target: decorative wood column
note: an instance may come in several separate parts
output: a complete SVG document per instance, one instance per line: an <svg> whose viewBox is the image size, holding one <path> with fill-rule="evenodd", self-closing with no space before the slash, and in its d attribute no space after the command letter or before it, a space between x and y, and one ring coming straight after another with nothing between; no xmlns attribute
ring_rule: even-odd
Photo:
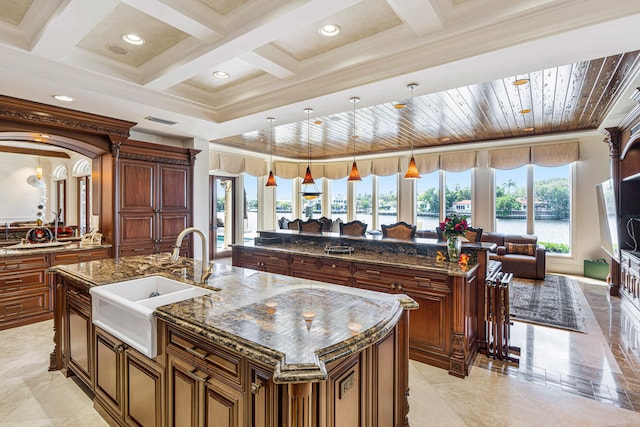
<svg viewBox="0 0 640 427"><path fill-rule="evenodd" d="M622 226L620 222L621 208L621 204L620 183L621 179L620 172L620 149L622 132L616 127L612 127L604 130L606 136L605 141L609 146L610 168L610 176L612 180L616 202L616 209L617 225L620 236L621 234ZM609 285L609 294L612 296L619 296L619 292L621 281L620 264L614 258L610 258L610 271L611 279Z"/></svg>
<svg viewBox="0 0 640 427"><path fill-rule="evenodd" d="M309 383L294 383L288 385L289 405L289 421L288 425L291 427L311 427L311 408L312 384L308 382Z"/></svg>
<svg viewBox="0 0 640 427"><path fill-rule="evenodd" d="M452 286L453 312L452 337L451 335L452 345L452 354L450 360L449 374L463 378L465 377L465 335L464 322L465 318L464 307L464 295L465 277L454 276Z"/></svg>

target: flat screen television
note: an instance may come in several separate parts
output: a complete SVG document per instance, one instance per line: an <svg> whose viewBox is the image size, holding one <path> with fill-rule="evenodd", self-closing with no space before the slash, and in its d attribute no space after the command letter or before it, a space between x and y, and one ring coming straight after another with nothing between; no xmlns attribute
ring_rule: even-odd
<svg viewBox="0 0 640 427"><path fill-rule="evenodd" d="M618 220L616 210L616 202L613 184L613 181L610 179L595 186L596 190L598 210L599 225L601 240L601 246L603 250L618 262L620 262L619 253L620 249L618 231Z"/></svg>

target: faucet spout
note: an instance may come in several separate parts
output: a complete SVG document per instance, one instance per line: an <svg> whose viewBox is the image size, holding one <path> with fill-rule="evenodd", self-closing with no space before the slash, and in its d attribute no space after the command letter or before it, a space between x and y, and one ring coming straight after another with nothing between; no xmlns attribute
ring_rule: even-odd
<svg viewBox="0 0 640 427"><path fill-rule="evenodd" d="M171 261L177 261L179 257L179 253L181 245L183 240L188 234L193 233L200 235L202 246L202 267L201 282L204 283L206 282L211 274L210 268L208 268L209 261L208 254L208 244L206 236L202 231L195 227L190 227L185 229L180 232L176 239L176 243L170 255Z"/></svg>

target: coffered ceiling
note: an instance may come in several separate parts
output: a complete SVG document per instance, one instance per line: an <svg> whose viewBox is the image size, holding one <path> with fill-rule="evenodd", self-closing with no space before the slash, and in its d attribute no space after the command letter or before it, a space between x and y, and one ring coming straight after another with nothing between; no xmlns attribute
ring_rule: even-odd
<svg viewBox="0 0 640 427"><path fill-rule="evenodd" d="M630 108L628 93L638 82L640 2L634 0L399 0L137 0L0 0L0 90L3 94L138 122L134 130L180 138L202 138L220 146L268 154L271 139L266 118L275 117L273 155L304 159L310 141L314 159L348 156L353 153L353 133L357 134L356 153L363 154L425 148L438 145L546 135L596 129L616 120ZM331 38L318 31L325 24L339 25L341 32ZM145 39L142 45L127 44L121 36L132 33ZM70 95L75 101L66 104L51 97L56 94ZM359 96L354 130L351 96ZM309 130L303 108L313 108ZM413 100L406 84L417 82ZM226 80L213 77L215 71L228 73ZM528 85L514 86L515 79L528 79Z"/></svg>

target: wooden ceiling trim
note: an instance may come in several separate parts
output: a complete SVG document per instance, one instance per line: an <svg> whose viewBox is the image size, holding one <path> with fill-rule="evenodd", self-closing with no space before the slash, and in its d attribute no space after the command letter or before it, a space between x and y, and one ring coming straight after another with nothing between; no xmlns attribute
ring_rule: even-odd
<svg viewBox="0 0 640 427"><path fill-rule="evenodd" d="M413 137L414 148L428 148L446 145L552 134L597 128L629 82L639 70L639 51L622 54L510 76L492 81L444 91L356 109L357 125L356 155L376 154L410 150ZM320 125L312 124L312 160L320 160L353 156L352 125L352 109L325 117L311 117L311 121L322 120ZM280 125L275 128L274 155L302 159L307 158L306 119L298 122ZM268 154L268 145L256 142L259 134L265 136L263 131L228 137L216 143ZM512 85L517 78L528 78L530 83L522 86ZM396 103L405 103L405 108L395 109ZM531 109L529 113L520 112Z"/></svg>
<svg viewBox="0 0 640 427"><path fill-rule="evenodd" d="M30 148L16 147L0 145L0 152L28 155L32 156L49 157L62 158L66 159L70 159L70 157L67 153L63 152L47 150L35 149Z"/></svg>

